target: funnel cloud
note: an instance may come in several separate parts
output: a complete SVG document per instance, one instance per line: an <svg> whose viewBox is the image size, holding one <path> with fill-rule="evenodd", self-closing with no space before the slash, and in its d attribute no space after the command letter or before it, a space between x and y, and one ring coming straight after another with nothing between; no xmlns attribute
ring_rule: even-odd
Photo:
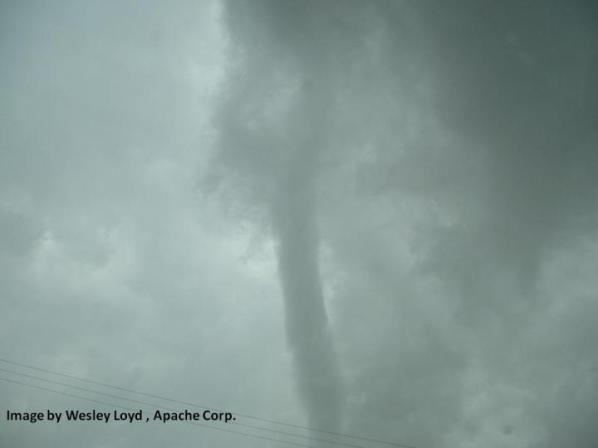
<svg viewBox="0 0 598 448"><path fill-rule="evenodd" d="M69 0L47 1L0 1L0 408L0 447L54 446L100 448L186 446L277 448L288 442L316 447L338 444L378 448L381 440L419 448L595 448L598 444L598 130L598 6L590 0L196 0L138 2ZM221 430L182 424L73 425L6 421L4 414L72 410L110 414L121 407L135 411L158 396L185 402L154 403L181 412L194 401L236 416ZM114 384L107 397L70 387ZM150 393L151 397L125 394L128 389ZM73 376L97 382L80 384Z"/></svg>

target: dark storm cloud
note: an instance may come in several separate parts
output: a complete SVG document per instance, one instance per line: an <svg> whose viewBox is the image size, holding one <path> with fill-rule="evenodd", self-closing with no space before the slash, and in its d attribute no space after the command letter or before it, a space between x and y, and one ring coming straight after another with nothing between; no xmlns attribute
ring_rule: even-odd
<svg viewBox="0 0 598 448"><path fill-rule="evenodd" d="M562 278L571 289L555 292L555 264L572 271L595 265L595 253L581 258L580 251L595 238L598 159L596 147L598 56L595 9L589 2L385 2L339 2L228 1L225 21L232 39L232 64L219 122L221 136L217 167L227 167L222 176L235 179L243 197L266 205L286 197L285 216L293 218L296 254L314 252L313 244L301 244L305 231L318 222L320 247L332 254L321 259L324 285L345 383L344 425L355 430L402 438L423 446L555 446L568 438L581 446L591 446L595 437L591 422L596 415L596 357L583 342L596 333L585 321L595 322L595 283L589 276ZM314 189L315 205L301 205L307 186ZM558 349L547 339L549 322L554 322ZM569 331L572 321L581 324L578 332ZM311 178L294 183L292 174ZM317 90L318 102L311 101L312 89ZM584 377L583 388L573 377Z"/></svg>
<svg viewBox="0 0 598 448"><path fill-rule="evenodd" d="M225 2L3 2L0 6L0 288L0 356L120 385L294 423L323 427L425 447L489 448L594 447L598 412L598 317L597 146L598 14L591 1L232 0ZM181 427L65 427L9 425L0 420L1 446L227 446L281 446L272 442ZM0 382L0 405L19 409L91 407L89 403Z"/></svg>

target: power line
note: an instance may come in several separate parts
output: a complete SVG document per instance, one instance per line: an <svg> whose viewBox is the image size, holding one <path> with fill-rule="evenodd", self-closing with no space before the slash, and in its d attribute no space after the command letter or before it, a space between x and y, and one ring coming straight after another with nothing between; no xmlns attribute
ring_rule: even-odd
<svg viewBox="0 0 598 448"><path fill-rule="evenodd" d="M0 377L0 381L2 381L28 387L45 391L73 398L75 398L100 404L114 408L131 411L135 409L119 405L78 395L52 389L37 385L22 382L15 380ZM182 423L186 423L201 427L244 436L290 445L297 446L303 448L317 448L312 445L308 445L289 441L272 438L266 436L256 435L238 431L198 423L196 422L186 421Z"/></svg>
<svg viewBox="0 0 598 448"><path fill-rule="evenodd" d="M176 409L167 407L144 401L112 394L87 388L51 380L42 377L8 369L0 368L0 371L11 374L36 380L73 389L79 390L121 400L170 411L179 411ZM340 441L318 438L301 434L292 433L278 430L235 422L235 425L255 430L269 432L276 434L299 438L314 442L322 442L345 447L358 448L368 448L364 446Z"/></svg>
<svg viewBox="0 0 598 448"><path fill-rule="evenodd" d="M209 409L226 412L224 409L175 399L159 395L134 390L80 377L38 367L9 360L5 358L0 358L0 362L34 370L87 383L148 397L157 399L173 403L181 404L198 408ZM273 424L284 426L315 432L375 443L402 448L417 448L414 446L374 438L331 431L284 422L277 421L265 418L234 412L237 416ZM326 439L322 439L319 441L326 441Z"/></svg>

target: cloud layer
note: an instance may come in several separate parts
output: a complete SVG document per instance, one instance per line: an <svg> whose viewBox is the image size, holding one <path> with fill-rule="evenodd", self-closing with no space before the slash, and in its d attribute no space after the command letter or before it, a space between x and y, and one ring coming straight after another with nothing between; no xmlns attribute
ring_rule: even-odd
<svg viewBox="0 0 598 448"><path fill-rule="evenodd" d="M598 157L596 128L598 63L597 9L589 2L460 1L456 2L231 0L177 3L62 2L58 5L30 2L0 5L1 104L0 115L0 357L136 389L232 409L244 413L402 442L419 447L593 447L598 439L594 422L598 414L597 298L598 238L596 231ZM274 442L182 426L64 426L12 424L0 420L0 446L182 446L282 446ZM92 408L93 404L0 381L0 402L11 409ZM0 377L26 379L1 371Z"/></svg>

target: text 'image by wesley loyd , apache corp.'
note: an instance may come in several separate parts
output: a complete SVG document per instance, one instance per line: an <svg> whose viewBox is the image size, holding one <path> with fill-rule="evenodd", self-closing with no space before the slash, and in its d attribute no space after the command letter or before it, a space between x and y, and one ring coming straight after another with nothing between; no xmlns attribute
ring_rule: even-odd
<svg viewBox="0 0 598 448"><path fill-rule="evenodd" d="M174 422L195 422L199 421L228 423L237 419L229 412L220 412L208 410L201 412L197 412L186 410L176 411L156 410L150 412L140 409L136 411L126 411L114 410L110 412L93 410L89 411L77 410L64 410L60 411L48 409L44 411L22 412L6 410L6 421L35 423L42 422L50 422L54 423L69 422L101 422L105 423L114 422L124 422L128 423L158 421L163 423Z"/></svg>

